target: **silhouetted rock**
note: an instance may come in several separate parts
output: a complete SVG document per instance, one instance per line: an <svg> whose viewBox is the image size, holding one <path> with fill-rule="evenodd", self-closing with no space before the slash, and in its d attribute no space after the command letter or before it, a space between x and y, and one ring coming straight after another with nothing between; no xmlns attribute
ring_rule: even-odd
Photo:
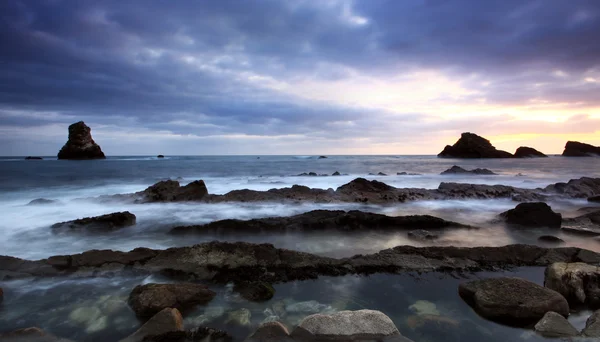
<svg viewBox="0 0 600 342"><path fill-rule="evenodd" d="M176 308L164 308L153 316L141 327L131 335L126 338L121 340L120 342L135 342L148 341L150 337L170 332L183 331L183 319L181 314Z"/></svg>
<svg viewBox="0 0 600 342"><path fill-rule="evenodd" d="M44 160L42 159L44 158L40 157L29 156L24 159L26 160Z"/></svg>
<svg viewBox="0 0 600 342"><path fill-rule="evenodd" d="M91 135L91 129L82 121L69 125L69 136L67 142L58 153L58 159L73 159L77 160L84 159L104 159L105 156L100 147L100 146L95 143Z"/></svg>
<svg viewBox="0 0 600 342"><path fill-rule="evenodd" d="M546 268L545 273L544 286L557 292L564 296L572 306L588 305L594 308L600 308L600 267L581 262L570 263L560 262L552 264Z"/></svg>
<svg viewBox="0 0 600 342"><path fill-rule="evenodd" d="M461 137L453 146L447 145L444 149L437 157L456 158L511 158L514 156L510 153L505 151L498 150L486 139L475 134L466 132L468 133L462 133Z"/></svg>
<svg viewBox="0 0 600 342"><path fill-rule="evenodd" d="M203 180L198 180L181 187L179 181L170 180L166 180L157 183L149 187L144 191L134 194L137 198L137 202L143 203L154 202L169 202L192 201L197 201L201 200L208 195L208 191Z"/></svg>
<svg viewBox="0 0 600 342"><path fill-rule="evenodd" d="M164 158L164 155L158 155L157 158Z"/></svg>
<svg viewBox="0 0 600 342"><path fill-rule="evenodd" d="M3 290L0 286L0 303L4 302L3 301L3 297L4 299L3 294L4 296Z"/></svg>
<svg viewBox="0 0 600 342"><path fill-rule="evenodd" d="M531 203L520 203L514 208L499 215L509 224L531 227L539 227L560 228L562 223L562 215L558 213L553 212L550 206L542 202L535 202Z"/></svg>
<svg viewBox="0 0 600 342"><path fill-rule="evenodd" d="M166 308L175 308L180 310L184 310L192 308L197 305L206 303L212 300L216 294L205 286L200 284L190 283L177 283L175 284L153 284L139 285L134 288L130 294L128 302L131 307L136 314L141 317L146 317L151 316Z"/></svg>
<svg viewBox="0 0 600 342"><path fill-rule="evenodd" d="M543 242L557 244L564 243L564 240L555 236L551 235L544 235L539 237L538 236L538 241Z"/></svg>
<svg viewBox="0 0 600 342"><path fill-rule="evenodd" d="M69 221L54 224L50 228L57 229L80 230L85 229L91 231L111 231L126 227L131 226L136 224L136 216L128 211L122 212L108 214L94 217L90 217Z"/></svg>
<svg viewBox="0 0 600 342"><path fill-rule="evenodd" d="M600 156L600 148L592 145L579 142L572 141L568 141L565 146L562 156L573 157Z"/></svg>
<svg viewBox="0 0 600 342"><path fill-rule="evenodd" d="M544 154L531 147L519 147L516 151L514 155L515 158L531 158L542 157L546 157L548 156Z"/></svg>
<svg viewBox="0 0 600 342"><path fill-rule="evenodd" d="M37 198L39 199L35 199L29 202L27 205L43 205L56 203L59 201L42 198Z"/></svg>
<svg viewBox="0 0 600 342"><path fill-rule="evenodd" d="M579 331L563 316L555 312L550 312L545 313L544 317L534 326L535 331L545 337L551 338L570 337L579 335Z"/></svg>
<svg viewBox="0 0 600 342"><path fill-rule="evenodd" d="M523 279L506 277L508 278L493 278L471 281L459 284L459 294L477 313L490 320L517 326L526 326L537 322L542 319L547 312L552 311L566 317L569 313L569 306L566 299L559 293Z"/></svg>
<svg viewBox="0 0 600 342"><path fill-rule="evenodd" d="M388 175L382 172L380 172L376 175L382 176L386 176Z"/></svg>
<svg viewBox="0 0 600 342"><path fill-rule="evenodd" d="M600 203L600 195L596 196L592 196L587 198L588 202L595 202Z"/></svg>
<svg viewBox="0 0 600 342"><path fill-rule="evenodd" d="M449 169L445 171L442 172L441 175L456 174L464 174L485 175L496 175L495 173L490 170L486 169L477 168L472 170L467 170L461 167L454 165Z"/></svg>

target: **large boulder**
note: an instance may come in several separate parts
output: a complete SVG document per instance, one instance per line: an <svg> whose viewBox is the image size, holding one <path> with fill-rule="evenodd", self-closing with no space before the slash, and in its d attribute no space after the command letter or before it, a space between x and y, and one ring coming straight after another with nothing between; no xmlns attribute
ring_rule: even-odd
<svg viewBox="0 0 600 342"><path fill-rule="evenodd" d="M519 203L516 207L499 215L509 224L530 227L539 227L560 228L562 223L562 215L553 211L546 203L540 202L534 202L530 203Z"/></svg>
<svg viewBox="0 0 600 342"><path fill-rule="evenodd" d="M362 340L377 340L386 338L392 336L402 336L390 318L381 312L372 310L360 310L358 311L341 311L330 315L316 314L304 318L298 326L293 331L291 335L294 339L304 341L339 341Z"/></svg>
<svg viewBox="0 0 600 342"><path fill-rule="evenodd" d="M567 337L571 337L579 335L579 331L563 316L555 312L547 312L543 317L534 327L535 331L545 337L554 338Z"/></svg>
<svg viewBox="0 0 600 342"><path fill-rule="evenodd" d="M146 341L148 337L162 334L175 331L183 331L183 319L181 314L177 309L171 308L165 308L154 315L141 327L131 335L119 342L135 342Z"/></svg>
<svg viewBox="0 0 600 342"><path fill-rule="evenodd" d="M510 153L505 151L497 150L488 140L473 133L465 132L467 133L462 133L461 137L453 146L447 145L437 157L454 158L511 158L514 156Z"/></svg>
<svg viewBox="0 0 600 342"><path fill-rule="evenodd" d="M560 293L520 278L504 277L506 278L492 278L466 282L459 285L459 295L478 313L489 320L516 326L526 326L538 322L548 311L553 311L565 317L569 315L569 306L567 301Z"/></svg>
<svg viewBox="0 0 600 342"><path fill-rule="evenodd" d="M600 148L592 145L574 141L568 141L565 146L565 148L562 154L563 156L572 157L599 156L600 156Z"/></svg>
<svg viewBox="0 0 600 342"><path fill-rule="evenodd" d="M464 174L483 175L495 175L497 174L488 169L477 168L472 170L467 170L461 167L455 165L448 169L446 170L441 173L441 175L458 174Z"/></svg>
<svg viewBox="0 0 600 342"><path fill-rule="evenodd" d="M545 276L544 285L548 288L558 292L564 296L572 306L588 305L595 308L600 307L600 269L599 267L580 262L574 263L557 262L547 267L545 271Z"/></svg>
<svg viewBox="0 0 600 342"><path fill-rule="evenodd" d="M99 231L104 232L117 230L126 227L131 226L136 224L136 216L128 211L123 212L119 212L93 217L88 217L54 224L50 227L53 229L78 230Z"/></svg>
<svg viewBox="0 0 600 342"><path fill-rule="evenodd" d="M587 319L585 328L584 328L582 332L582 336L587 337L595 337L600 338L600 310L595 312Z"/></svg>
<svg viewBox="0 0 600 342"><path fill-rule="evenodd" d="M141 317L148 317L153 315L166 308L176 308L180 310L187 310L199 304L203 304L212 300L216 294L205 286L200 284L190 283L162 284L152 284L140 285L136 286L130 294L128 302L131 307L136 314Z"/></svg>
<svg viewBox="0 0 600 342"><path fill-rule="evenodd" d="M99 145L96 144L91 135L91 128L86 125L82 120L69 126L69 136L67 142L58 153L58 159L73 159L77 160L86 159L105 159L105 156Z"/></svg>
<svg viewBox="0 0 600 342"><path fill-rule="evenodd" d="M516 151L514 155L515 158L531 158L544 157L548 157L545 154L533 148L529 147L519 147Z"/></svg>

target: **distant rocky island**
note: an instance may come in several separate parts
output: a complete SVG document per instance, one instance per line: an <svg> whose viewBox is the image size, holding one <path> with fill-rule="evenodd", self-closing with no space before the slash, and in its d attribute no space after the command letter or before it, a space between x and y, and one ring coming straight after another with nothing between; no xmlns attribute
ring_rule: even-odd
<svg viewBox="0 0 600 342"><path fill-rule="evenodd" d="M574 141L568 141L565 146L565 148L562 154L563 156L572 157L599 156L600 156L600 148L592 145Z"/></svg>
<svg viewBox="0 0 600 342"><path fill-rule="evenodd" d="M91 133L91 128L82 121L80 121L69 126L68 130L69 134L67 142L58 153L58 159L76 160L95 159L104 159L106 158L100 147L93 139Z"/></svg>

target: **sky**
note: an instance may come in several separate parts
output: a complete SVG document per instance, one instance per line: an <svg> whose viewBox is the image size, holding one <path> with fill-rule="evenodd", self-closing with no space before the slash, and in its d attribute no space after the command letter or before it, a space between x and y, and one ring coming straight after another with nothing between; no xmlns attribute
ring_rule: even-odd
<svg viewBox="0 0 600 342"><path fill-rule="evenodd" d="M55 155L68 138L67 125L82 120L92 128L93 137L107 155L336 154L436 154L459 138L461 132L473 132L488 138L496 147L513 152L518 146L530 146L547 153L561 153L567 139L600 145L600 0L280 0L102 0L4 0L0 2L0 155Z"/></svg>

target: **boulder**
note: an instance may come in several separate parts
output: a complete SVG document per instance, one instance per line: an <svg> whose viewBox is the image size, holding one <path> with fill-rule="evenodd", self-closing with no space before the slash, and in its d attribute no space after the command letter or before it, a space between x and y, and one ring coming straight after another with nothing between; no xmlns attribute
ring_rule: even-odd
<svg viewBox="0 0 600 342"><path fill-rule="evenodd" d="M569 315L569 306L567 301L560 293L520 278L504 277L506 278L492 278L466 282L459 285L459 295L480 315L490 320L516 326L525 326L538 322L548 311L554 311L565 317Z"/></svg>
<svg viewBox="0 0 600 342"><path fill-rule="evenodd" d="M272 298L275 294L275 290L271 284L265 282L258 281L254 282L247 282L237 283L234 287L234 291L239 293L244 298L250 301L260 302L261 301L266 301Z"/></svg>
<svg viewBox="0 0 600 342"><path fill-rule="evenodd" d="M33 156L29 156L24 159L26 160L43 160L43 158L41 157Z"/></svg>
<svg viewBox="0 0 600 342"><path fill-rule="evenodd" d="M105 156L99 145L96 144L91 135L91 129L82 121L69 125L69 134L67 142L58 153L58 159L72 159L76 160L87 159L105 159Z"/></svg>
<svg viewBox="0 0 600 342"><path fill-rule="evenodd" d="M573 157L600 156L600 148L592 145L574 141L568 141L565 146L562 156Z"/></svg>
<svg viewBox="0 0 600 342"><path fill-rule="evenodd" d="M600 309L599 311L595 311L586 321L586 325L582 332L582 336L587 337L593 337L600 338Z"/></svg>
<svg viewBox="0 0 600 342"><path fill-rule="evenodd" d="M571 337L579 335L579 331L563 316L555 312L547 312L539 322L534 326L534 330L543 336L550 338Z"/></svg>
<svg viewBox="0 0 600 342"><path fill-rule="evenodd" d="M190 283L162 284L150 283L152 284L140 285L136 286L130 294L128 301L129 305L138 316L143 317L148 317L153 315L166 308L175 308L181 310L185 310L190 309L199 304L203 304L212 300L216 294L205 286L200 284Z"/></svg>
<svg viewBox="0 0 600 342"><path fill-rule="evenodd" d="M596 196L592 196L587 198L588 202L591 202L600 203L600 195Z"/></svg>
<svg viewBox="0 0 600 342"><path fill-rule="evenodd" d="M416 240L424 241L427 240L433 240L438 238L439 236L436 234L429 232L430 231L419 229L421 230L413 230L408 232L407 234L409 238Z"/></svg>
<svg viewBox="0 0 600 342"><path fill-rule="evenodd" d="M529 147L519 147L516 151L514 155L515 158L529 158L544 157L548 157L545 154L533 148Z"/></svg>
<svg viewBox="0 0 600 342"><path fill-rule="evenodd" d="M171 308L164 308L153 316L141 327L131 335L119 342L134 342L147 341L146 337L148 337L162 334L175 331L183 331L183 319L181 314L177 309Z"/></svg>
<svg viewBox="0 0 600 342"><path fill-rule="evenodd" d="M544 285L548 288L558 292L564 296L572 306L588 305L594 308L600 307L600 268L595 266L580 262L570 263L559 262L552 264L546 268L545 273Z"/></svg>
<svg viewBox="0 0 600 342"><path fill-rule="evenodd" d="M467 170L458 166L454 165L449 169L442 172L441 175L456 174L464 174L485 175L495 175L497 174L491 171L492 170L478 168L476 169L471 170Z"/></svg>
<svg viewBox="0 0 600 342"><path fill-rule="evenodd" d="M276 321L268 322L261 324L258 328L245 342L270 342L279 341L283 342L290 341L294 341L290 336L288 329L284 325Z"/></svg>
<svg viewBox="0 0 600 342"><path fill-rule="evenodd" d="M0 333L0 341L5 342L73 342L66 339L59 338L53 335L47 333L41 329L36 327L30 327L28 328L20 329L9 332L4 333Z"/></svg>
<svg viewBox="0 0 600 342"><path fill-rule="evenodd" d="M106 232L116 230L136 224L136 216L128 211L123 212L119 212L93 217L88 217L80 219L53 224L51 228L55 230L59 229L74 230L84 230Z"/></svg>
<svg viewBox="0 0 600 342"><path fill-rule="evenodd" d="M538 241L543 242L549 243L556 244L564 243L564 240L555 236L551 235L545 235L538 237Z"/></svg>
<svg viewBox="0 0 600 342"><path fill-rule="evenodd" d="M203 180L197 180L181 187L179 182L174 180L163 180L149 187L143 191L135 194L138 198L137 202L143 203L162 202L198 201L204 199L208 194L207 188Z"/></svg>
<svg viewBox="0 0 600 342"><path fill-rule="evenodd" d="M519 203L516 207L499 215L509 224L530 227L539 227L560 228L562 223L562 215L553 211L546 203L540 202L533 202L529 203Z"/></svg>
<svg viewBox="0 0 600 342"><path fill-rule="evenodd" d="M461 137L453 146L447 145L437 157L452 158L511 158L514 156L510 153L505 151L497 150L488 140L473 133L465 132L467 133L462 133Z"/></svg>
<svg viewBox="0 0 600 342"><path fill-rule="evenodd" d="M378 340L394 336L402 336L390 318L381 312L372 310L360 310L358 311L341 311L330 315L316 314L304 318L298 326L293 331L291 335L295 340L308 341L338 341L361 340Z"/></svg>
<svg viewBox="0 0 600 342"><path fill-rule="evenodd" d="M194 329L182 331L171 331L160 334L145 337L143 341L146 342L233 342L233 337L226 332L221 330L204 327L199 327Z"/></svg>
<svg viewBox="0 0 600 342"><path fill-rule="evenodd" d="M158 155L157 158L162 159L160 158L164 158L164 155Z"/></svg>

